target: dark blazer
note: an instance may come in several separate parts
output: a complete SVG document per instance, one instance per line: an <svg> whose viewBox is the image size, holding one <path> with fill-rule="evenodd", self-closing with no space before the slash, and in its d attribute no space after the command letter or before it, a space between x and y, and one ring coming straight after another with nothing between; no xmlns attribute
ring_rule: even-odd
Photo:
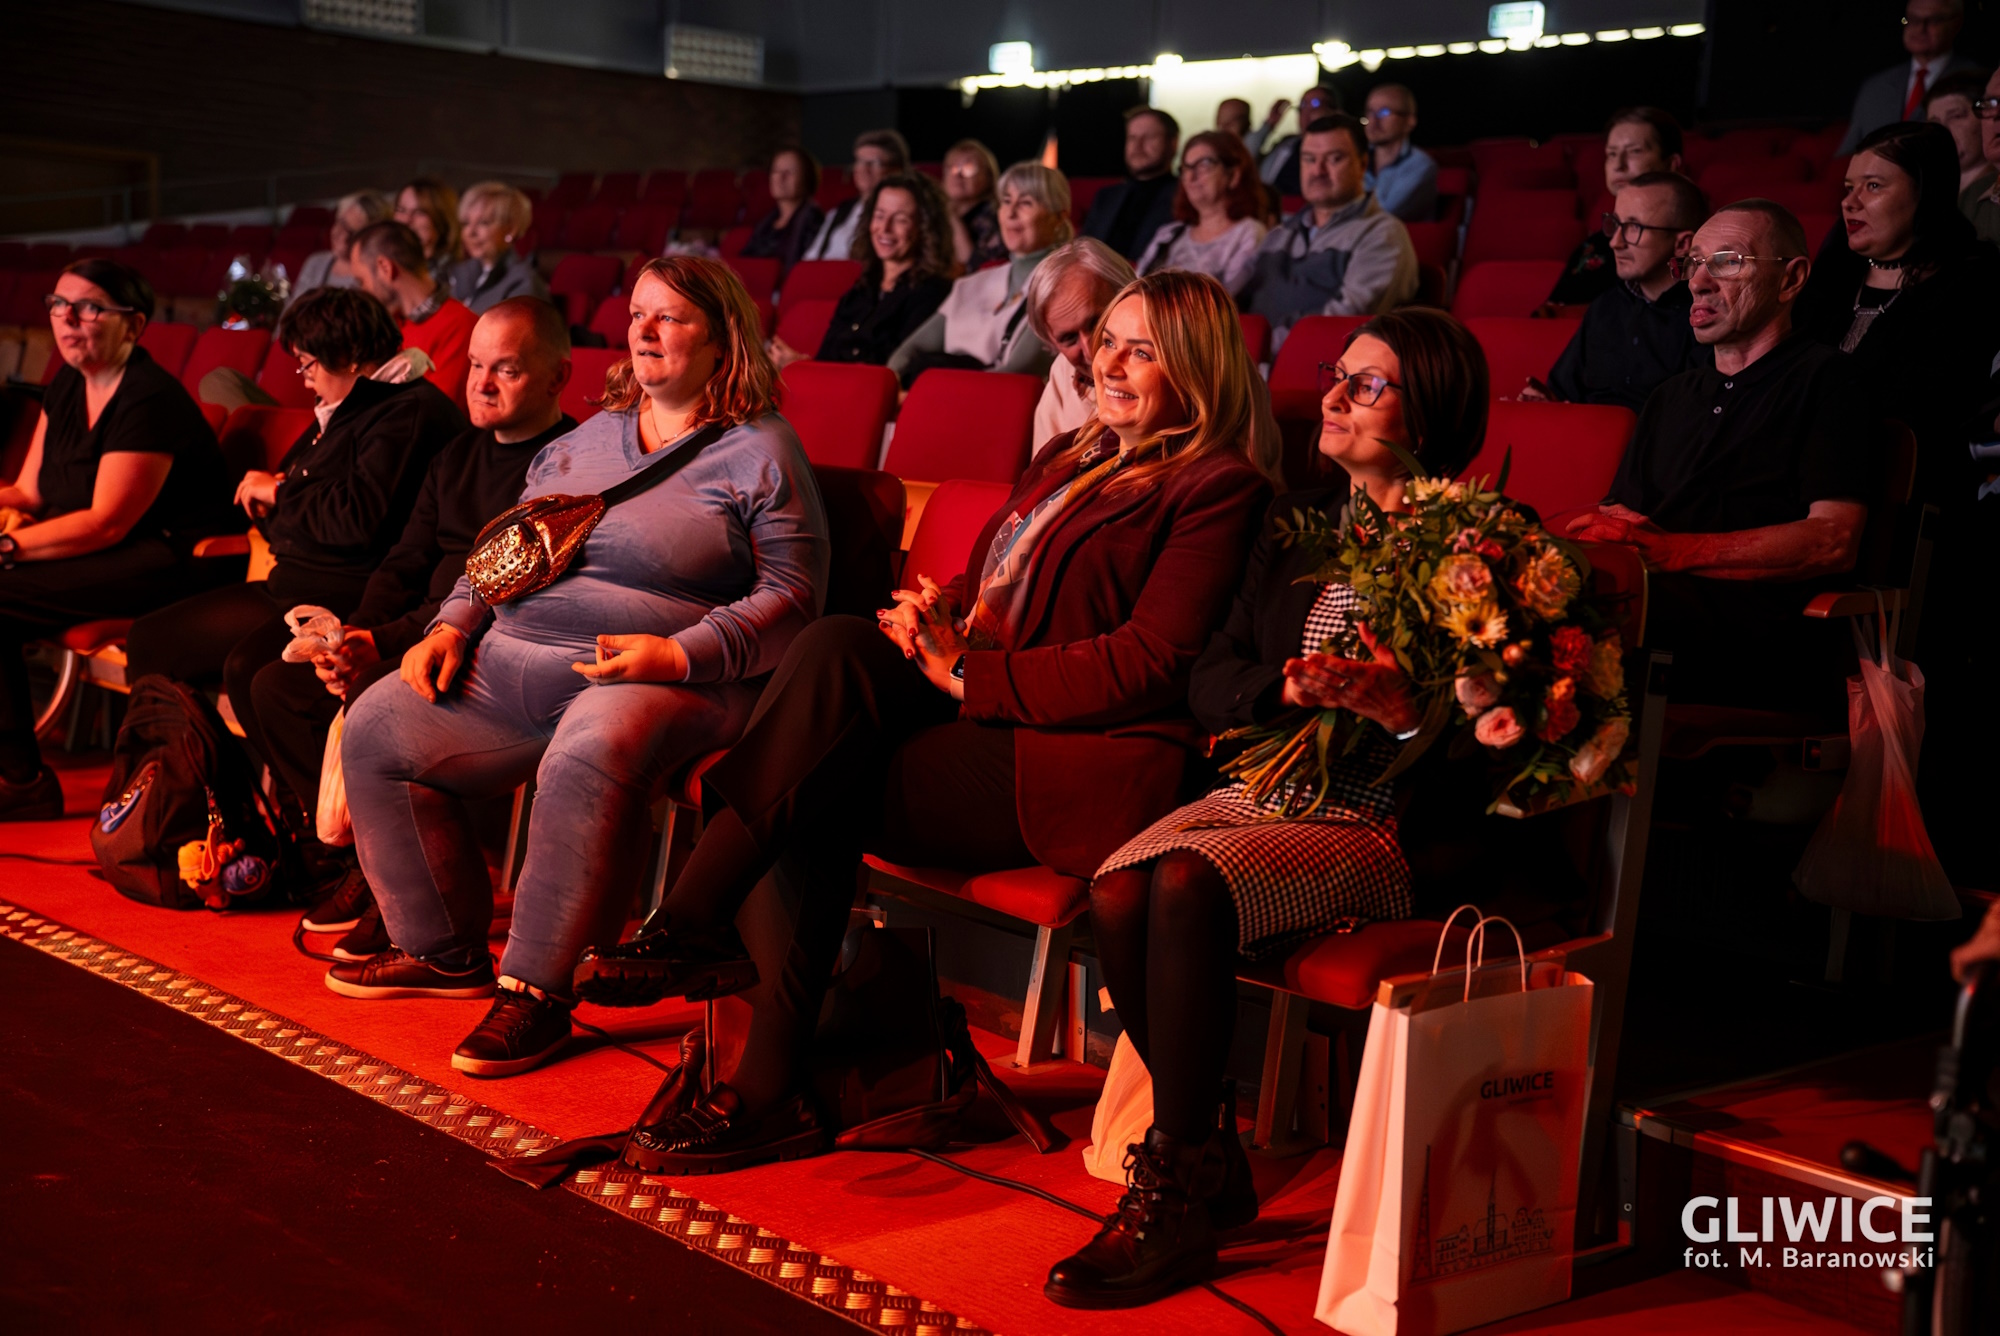
<svg viewBox="0 0 2000 1336"><path fill-rule="evenodd" d="M1207 740L1187 709L1188 674L1238 587L1254 524L1263 515L1272 490L1264 477L1238 456L1211 457L1183 468L1162 484L1092 496L1058 519L1029 575L1028 610L1016 648L970 653L965 670L964 718L1015 727L1018 812L1026 845L1042 863L1070 875L1089 878L1106 857L1178 802L1188 760ZM995 531L1023 500L1044 491L1050 468L1074 437L1053 440L980 532L967 573L947 587L956 607L966 608Z"/></svg>
<svg viewBox="0 0 2000 1336"><path fill-rule="evenodd" d="M1173 221L1173 202L1176 193L1175 182L1169 180L1163 185L1155 181L1141 182L1128 179L1102 188L1093 198L1082 229L1083 236L1105 241L1121 251L1129 261L1136 263L1161 227ZM1154 190L1155 196L1150 206L1138 220L1131 236L1114 241L1111 235L1127 195L1141 186Z"/></svg>
<svg viewBox="0 0 2000 1336"><path fill-rule="evenodd" d="M1896 65L1870 76L1860 85L1852 109L1848 129L1836 155L1849 155L1864 136L1881 127L1901 120L1913 62L1907 57ZM1977 62L1953 50L1945 59L1940 77L1963 70L1980 68Z"/></svg>

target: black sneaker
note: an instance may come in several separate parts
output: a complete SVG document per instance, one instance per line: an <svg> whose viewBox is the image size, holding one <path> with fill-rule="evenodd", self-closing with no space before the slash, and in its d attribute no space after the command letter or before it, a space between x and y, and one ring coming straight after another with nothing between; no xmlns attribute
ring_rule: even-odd
<svg viewBox="0 0 2000 1336"><path fill-rule="evenodd" d="M487 1016L456 1049L452 1059L452 1068L479 1077L501 1077L528 1071L548 1060L569 1042L571 1031L569 1007L526 990L499 989Z"/></svg>
<svg viewBox="0 0 2000 1336"><path fill-rule="evenodd" d="M356 927L365 913L373 909L372 890L359 868L355 866L346 871L315 906L302 917L300 925L306 932L317 933L346 932Z"/></svg>
<svg viewBox="0 0 2000 1336"><path fill-rule="evenodd" d="M36 821L61 819L64 814L64 799L59 779L51 768L45 765L32 780L18 783L0 777L0 821Z"/></svg>
<svg viewBox="0 0 2000 1336"><path fill-rule="evenodd" d="M337 964L330 968L325 977L327 988L343 996L369 1000L404 998L437 998L458 999L481 998L491 995L497 984L491 957L457 972L415 958L394 947L364 960Z"/></svg>
<svg viewBox="0 0 2000 1336"><path fill-rule="evenodd" d="M573 986L580 1000L614 1008L646 1006L673 995L696 1001L730 995L756 985L760 973L732 922L701 929L665 926L613 947L585 949L573 975Z"/></svg>
<svg viewBox="0 0 2000 1336"><path fill-rule="evenodd" d="M362 961L388 950L392 945L379 908L371 899L359 922L336 943L330 954L341 961Z"/></svg>

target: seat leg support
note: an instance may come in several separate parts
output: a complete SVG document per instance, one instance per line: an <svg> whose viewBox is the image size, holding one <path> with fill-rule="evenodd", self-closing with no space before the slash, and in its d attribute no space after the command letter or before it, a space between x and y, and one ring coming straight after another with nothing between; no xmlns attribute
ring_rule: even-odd
<svg viewBox="0 0 2000 1336"><path fill-rule="evenodd" d="M1253 1145L1262 1151L1277 1148L1290 1140L1304 1060L1304 1044L1308 1007L1304 1000L1288 992L1274 991L1268 1028Z"/></svg>
<svg viewBox="0 0 2000 1336"><path fill-rule="evenodd" d="M517 788L514 794L504 857L502 892L510 897L516 888L519 875L524 862L535 787L535 782L531 779Z"/></svg>
<svg viewBox="0 0 2000 1336"><path fill-rule="evenodd" d="M1067 966L1073 934L1072 927L1052 928L1040 925L1037 929L1033 958L1023 1008L1021 1031L1015 1063L1016 1067L1027 1067L1051 1059L1057 1024L1061 1021L1061 997L1068 973Z"/></svg>

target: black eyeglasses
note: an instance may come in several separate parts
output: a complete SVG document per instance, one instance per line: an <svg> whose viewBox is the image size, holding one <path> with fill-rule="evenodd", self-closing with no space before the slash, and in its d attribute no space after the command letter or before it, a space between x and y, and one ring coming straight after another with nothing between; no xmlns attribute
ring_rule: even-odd
<svg viewBox="0 0 2000 1336"><path fill-rule="evenodd" d="M1600 219L1600 229L1608 239L1621 239L1628 245L1636 245L1643 241L1645 231L1656 230L1672 233L1682 230L1671 226L1645 224L1637 220L1622 220L1612 213L1604 213Z"/></svg>
<svg viewBox="0 0 2000 1336"><path fill-rule="evenodd" d="M1212 157L1199 159L1184 159L1180 165L1179 171L1183 175L1198 175L1210 169L1221 167L1220 158Z"/></svg>
<svg viewBox="0 0 2000 1336"><path fill-rule="evenodd" d="M1737 276L1750 264L1758 260L1773 257L1761 257L1728 250L1719 250L1707 256L1687 255L1670 261L1670 274L1677 281L1689 281L1696 270L1705 266L1713 278L1725 279Z"/></svg>
<svg viewBox="0 0 2000 1336"><path fill-rule="evenodd" d="M131 307L106 305L90 300L73 301L55 294L49 294L44 297L44 304L52 318L61 319L73 310L78 320L86 324L94 324L106 314L131 315L136 313L136 308Z"/></svg>
<svg viewBox="0 0 2000 1336"><path fill-rule="evenodd" d="M1363 372L1349 373L1337 365L1321 362L1317 364L1319 394L1322 399L1338 384L1345 384L1348 397L1356 405L1366 407L1376 405L1385 390L1403 391L1403 387L1378 374Z"/></svg>
<svg viewBox="0 0 2000 1336"><path fill-rule="evenodd" d="M1972 101L1971 106L1974 113L1980 119L1994 119L2000 116L2000 97L1992 96L1986 96Z"/></svg>
<svg viewBox="0 0 2000 1336"><path fill-rule="evenodd" d="M1391 118L1408 115L1406 111L1395 108L1384 107L1365 112L1363 120L1384 121Z"/></svg>

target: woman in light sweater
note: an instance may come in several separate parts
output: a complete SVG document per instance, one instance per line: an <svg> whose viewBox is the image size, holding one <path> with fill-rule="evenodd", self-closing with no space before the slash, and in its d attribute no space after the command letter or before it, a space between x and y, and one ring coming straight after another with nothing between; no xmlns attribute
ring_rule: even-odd
<svg viewBox="0 0 2000 1336"><path fill-rule="evenodd" d="M1216 277L1233 296L1240 292L1254 268L1256 253L1268 229L1261 217L1263 202L1260 182L1250 153L1234 135L1210 130L1193 136L1183 151L1173 209L1175 221L1161 227L1141 256L1136 270L1142 275L1173 267Z"/></svg>
<svg viewBox="0 0 2000 1336"><path fill-rule="evenodd" d="M1073 237L1068 183L1061 173L1033 162L1016 163L1001 178L998 191L1001 236L1010 257L1006 265L979 270L958 280L940 308L891 355L887 364L907 390L924 370L939 367L993 370L1043 375L1051 356L1027 325L1025 297L1028 278L1052 249Z"/></svg>
<svg viewBox="0 0 2000 1336"><path fill-rule="evenodd" d="M382 679L349 708L342 755L361 864L395 949L328 971L328 987L354 998L477 997L497 993L491 1012L453 1055L455 1069L492 1077L536 1067L568 1042L572 968L585 946L615 943L648 855L648 804L661 782L694 758L734 742L758 696L751 680L771 671L823 603L829 559L826 518L811 469L790 427L773 410L775 376L761 346L754 306L734 274L717 260L671 256L643 266L631 299L630 361L612 368L601 414L545 449L529 469L523 496L596 494L684 450L699 452L668 479L608 509L564 576L540 591L491 608L462 580L440 608L430 633L403 657L401 680ZM493 900L467 801L505 793L532 777L539 786L506 949L497 976L486 946Z"/></svg>

